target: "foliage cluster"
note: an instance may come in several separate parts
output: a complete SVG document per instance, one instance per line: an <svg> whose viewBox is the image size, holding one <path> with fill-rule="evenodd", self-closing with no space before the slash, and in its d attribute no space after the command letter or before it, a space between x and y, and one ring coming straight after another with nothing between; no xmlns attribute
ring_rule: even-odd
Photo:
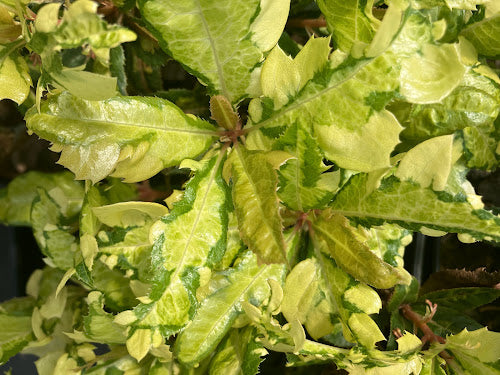
<svg viewBox="0 0 500 375"><path fill-rule="evenodd" d="M332 364L353 374L500 374L500 335L483 327L463 312L495 300L500 293L494 288L464 288L420 294L418 282L403 268L403 254L415 231L434 236L456 232L462 241L500 241L500 218L486 208L466 177L469 169L495 170L499 165L500 78L491 63L500 53L500 2L493 0L292 1L286 0L144 0L95 3L89 0L59 3L0 0L0 99L10 99L22 106L28 131L51 142L51 150L60 153L59 163L71 171L52 174L29 172L14 179L0 194L0 220L6 224L31 226L47 266L31 275L26 296L0 304L0 363L20 351L38 355L37 368L40 374L255 374L268 351L285 352L289 367ZM137 183L158 176L179 176L184 183L173 185L164 201L138 200ZM163 90L163 65L172 64L199 79L192 89ZM291 39L288 29L303 26L309 33ZM96 355L95 343L106 345L108 352Z"/></svg>

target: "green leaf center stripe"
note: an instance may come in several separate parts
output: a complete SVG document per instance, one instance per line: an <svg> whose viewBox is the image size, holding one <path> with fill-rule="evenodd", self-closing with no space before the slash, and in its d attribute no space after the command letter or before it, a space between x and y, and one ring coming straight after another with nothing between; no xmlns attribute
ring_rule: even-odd
<svg viewBox="0 0 500 375"><path fill-rule="evenodd" d="M252 180L251 176L252 176L247 169L246 161L245 160L241 153L240 149L237 146L235 150L240 160L240 162L245 173L248 177L248 179L254 193L254 196L259 196L259 191L256 186L255 182ZM258 201L258 205L261 216L266 223L268 227L272 228L273 224L270 219L270 215L266 215L264 208L262 206L261 201L257 200ZM280 241L279 237L278 239L277 237L276 241ZM286 259L286 254L284 254L284 258Z"/></svg>
<svg viewBox="0 0 500 375"><path fill-rule="evenodd" d="M240 302L244 298L246 294L251 288L255 282L259 279L262 274L266 273L266 272L270 266L266 266L261 268L261 269L248 283L243 290L239 293L238 297L234 299L235 303L233 304L229 304L227 308L224 311L224 313L220 314L218 319L213 321L212 322L209 332L207 336L208 338L217 328L223 319L227 319L227 317L234 308L236 303Z"/></svg>
<svg viewBox="0 0 500 375"><path fill-rule="evenodd" d="M314 226L314 230L317 232L321 232L324 236L329 238L338 246L342 247L346 252L350 254L350 256L354 258L356 256L355 255L348 246L346 246L341 242L337 240L334 236L330 235L330 233L325 231L318 226Z"/></svg>
<svg viewBox="0 0 500 375"><path fill-rule="evenodd" d="M353 78L366 66L373 62L376 59L370 59L370 60L360 63L357 69L354 70L346 76L341 80L332 85L325 88L319 91L315 94L304 99L298 99L290 105L286 107L282 110L277 112L273 115L261 122L260 122L248 129L248 131L256 130L264 126L268 123L273 121L277 118L306 104L337 88L346 82ZM363 84L365 82L360 82Z"/></svg>
<svg viewBox="0 0 500 375"><path fill-rule="evenodd" d="M439 227L438 223L432 221L420 220L415 220L410 217L399 216L395 216L380 214L369 213L356 211L349 211L333 209L332 211L343 215L347 217L367 217L386 220L387 221L391 221L400 222L402 221L413 224L424 225L422 226L428 225L432 227ZM461 229L465 232L471 231L469 226L463 225L457 225L454 223L452 228ZM450 229L445 226L441 226L445 229ZM485 233L489 236L491 234Z"/></svg>
<svg viewBox="0 0 500 375"><path fill-rule="evenodd" d="M339 302L338 298L333 291L336 290L330 279L331 278L326 277L327 272L324 257L322 253L320 252L318 244L316 239L312 236L313 243L315 243L314 249L315 257L320 267L321 274L324 281L327 287L326 290L330 296L330 300L336 312L338 312L342 319L347 320L348 317L345 311Z"/></svg>
<svg viewBox="0 0 500 375"><path fill-rule="evenodd" d="M219 76L219 80L221 85L221 90L223 94L226 98L230 98L226 85L223 73L222 68L215 44L208 25L206 20L199 0L195 0L197 10L200 15L201 20L209 41L214 58L215 63L217 68L217 72Z"/></svg>
<svg viewBox="0 0 500 375"><path fill-rule="evenodd" d="M218 136L218 133L214 131L205 130L184 129L178 128L158 127L137 123L119 122L115 120L110 121L114 125L128 127L137 127L146 129L150 129L159 132L163 132L167 133L171 132L184 133L195 134L199 134L213 136ZM69 117L64 117L64 119L77 121L95 125L103 123L109 122L105 120L91 120L81 117L77 117L73 118ZM46 115L52 117L60 117L55 115Z"/></svg>
<svg viewBox="0 0 500 375"><path fill-rule="evenodd" d="M219 169L220 164L225 154L225 150L224 152L220 152L210 176L202 201L200 208L197 213L195 220L193 224L184 248L182 254L182 256L170 280L176 280L179 274L179 272L184 270L183 266L187 255L189 246L194 235L199 222L202 215L203 209L202 209L205 205L213 183L215 181L215 177ZM164 293L165 294L173 283L170 283L166 289Z"/></svg>

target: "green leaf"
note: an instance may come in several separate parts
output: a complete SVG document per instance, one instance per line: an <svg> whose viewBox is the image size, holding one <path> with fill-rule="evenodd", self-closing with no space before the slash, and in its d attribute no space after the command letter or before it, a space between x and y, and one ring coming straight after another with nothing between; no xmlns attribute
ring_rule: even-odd
<svg viewBox="0 0 500 375"><path fill-rule="evenodd" d="M158 220L169 213L168 208L158 203L146 202L121 202L119 203L92 208L92 212L100 222L110 227L137 227L144 226L147 221Z"/></svg>
<svg viewBox="0 0 500 375"><path fill-rule="evenodd" d="M445 187L454 162L453 157L453 135L448 135L432 138L420 143L409 151L402 157L395 175L402 181L412 181L424 188L431 186L434 191L442 191Z"/></svg>
<svg viewBox="0 0 500 375"><path fill-rule="evenodd" d="M412 104L397 102L388 107L394 113L405 128L401 135L402 139L408 141L412 147L417 142L433 137L453 133L458 130L468 127L479 128L489 128L499 113L500 90L497 84L487 76L471 70L467 72L459 86L439 103L429 104Z"/></svg>
<svg viewBox="0 0 500 375"><path fill-rule="evenodd" d="M478 239L486 238L500 241L500 220L490 212L476 207L468 201L464 193L452 194L445 192L436 192L428 188L423 188L413 182L403 182L391 175L383 180L380 188L372 192L367 191L367 183L369 176L365 174L360 174L353 177L336 197L331 206L334 212L359 220L371 225L385 222L396 223L402 227L415 231L430 229L455 233L466 233Z"/></svg>
<svg viewBox="0 0 500 375"><path fill-rule="evenodd" d="M7 301L0 304L0 325L2 329L0 333L0 364L4 364L8 359L16 354L26 346L33 339L31 319L31 315L34 305L33 299L28 297L18 298Z"/></svg>
<svg viewBox="0 0 500 375"><path fill-rule="evenodd" d="M281 310L285 318L290 322L297 320L302 324L304 324L308 332L314 339L318 339L330 333L334 330L331 320L331 314L337 313L337 310L329 299L329 292L324 284L324 279L322 279L319 267L314 259L306 259L295 266L287 277L283 291L283 299L281 305Z"/></svg>
<svg viewBox="0 0 500 375"><path fill-rule="evenodd" d="M136 40L136 35L131 31L119 26L110 26L105 22L96 14L97 10L98 4L88 0L78 0L71 4L66 11L54 36L59 46L63 48L77 48L87 43L98 57L109 58L109 49L116 47L122 43Z"/></svg>
<svg viewBox="0 0 500 375"><path fill-rule="evenodd" d="M486 327L472 332L464 330L458 334L447 337L445 346L452 354L456 358L447 365L455 371L459 369L472 375L497 374L500 368L500 333L488 331Z"/></svg>
<svg viewBox="0 0 500 375"><path fill-rule="evenodd" d="M110 344L124 344L126 340L125 328L113 322L113 315L104 311L104 297L100 292L92 291L87 298L89 309L88 314L83 319L84 333L89 339L89 341Z"/></svg>
<svg viewBox="0 0 500 375"><path fill-rule="evenodd" d="M2 189L0 193L0 221L8 224L17 225L31 225L31 218L30 214L32 202L37 195L37 188L44 188L52 198L65 207L64 212L70 217L76 215L80 210L82 205L84 193L83 187L81 183L74 180L74 175L68 172L48 174L34 171L30 171L13 179L6 188Z"/></svg>
<svg viewBox="0 0 500 375"><path fill-rule="evenodd" d="M238 330L234 328L219 345L215 354L210 363L209 374L231 374L254 375L259 372L259 366L267 352L256 340L256 330L252 326Z"/></svg>
<svg viewBox="0 0 500 375"><path fill-rule="evenodd" d="M131 288L130 279L117 269L111 269L99 259L95 262L90 276L92 288L101 292L104 294L106 307L110 310L114 312L132 308L137 305L137 300Z"/></svg>
<svg viewBox="0 0 500 375"><path fill-rule="evenodd" d="M395 57L390 51L374 59L369 59L337 58L329 62L324 54L325 45L314 40L305 45L311 44L309 53L317 57L322 64L315 63L316 70L306 70L305 80L301 82L301 67L305 60L296 62L300 55L292 62L284 58L270 60L276 67L267 69L265 62L261 82L274 81L274 75L268 74L277 71L289 72L286 90L282 92L278 90L268 90L268 97L252 100L249 108L251 131L248 138L250 148L269 149L278 138L286 135L286 129L296 124L307 125L304 130L317 142L327 158L344 168L365 171L373 170L388 166L390 153L399 141L398 136L402 129L393 115L384 109L386 103L391 99L399 85L399 74L392 68L396 63Z"/></svg>
<svg viewBox="0 0 500 375"><path fill-rule="evenodd" d="M122 375L128 372L132 373L141 371L142 365L138 363L135 359L127 355L126 351L123 346L117 346L112 349L110 353L110 357L114 359L108 361L105 357L94 366L84 372L87 374L98 375Z"/></svg>
<svg viewBox="0 0 500 375"><path fill-rule="evenodd" d="M495 57L500 55L500 43L496 37L500 31L500 11L497 12L479 22L472 23L461 32L461 35L465 36L470 42L472 42L477 51L482 55L490 57Z"/></svg>
<svg viewBox="0 0 500 375"><path fill-rule="evenodd" d="M269 286L266 280L271 279L281 282L284 275L284 266L276 264L259 266L256 258L252 253L247 252L233 271L226 273L228 283L206 298L198 309L194 319L178 337L175 344L175 352L181 362L192 365L198 362L210 354L227 332L237 317L242 311L241 305L243 301L251 301L256 304L261 304L270 294Z"/></svg>
<svg viewBox="0 0 500 375"><path fill-rule="evenodd" d="M38 187L37 196L33 201L31 209L31 218L34 236L43 254L48 257L52 265L63 270L68 270L74 266L74 257L78 249L78 245L75 237L72 233L72 228L64 223L68 221L63 208L58 204L59 200L64 202L65 195L59 196L60 200L53 199L46 190ZM60 194L65 194L61 190Z"/></svg>
<svg viewBox="0 0 500 375"><path fill-rule="evenodd" d="M338 48L345 52L349 52L353 46L360 43L369 44L372 40L379 23L379 22L372 14L373 0L363 1L359 0L346 2L338 0L319 0L318 4L327 21L328 28L332 33L333 39Z"/></svg>
<svg viewBox="0 0 500 375"><path fill-rule="evenodd" d="M400 306L405 303L412 303L416 301L418 296L419 286L418 280L413 276L410 285L402 285L400 284L395 286L393 293L389 299L387 309L391 312L397 312Z"/></svg>
<svg viewBox="0 0 500 375"><path fill-rule="evenodd" d="M125 70L125 59L124 50L121 45L114 48L110 49L110 71L113 77L116 77L117 79L118 90L121 95L127 95L127 78Z"/></svg>
<svg viewBox="0 0 500 375"><path fill-rule="evenodd" d="M286 22L289 6L289 0L268 1L264 0L240 0L227 3L214 0L205 1L195 0L186 1L140 0L139 5L142 15L152 27L163 49L170 54L209 87L210 94L221 94L235 104L246 96L259 96L259 66L263 59L263 53L269 50L277 43Z"/></svg>
<svg viewBox="0 0 500 375"><path fill-rule="evenodd" d="M467 160L467 166L470 168L474 168L483 169L491 171L495 170L498 166L499 162L497 158L496 150L498 146L498 142L495 138L494 132L496 131L495 126L490 126L489 129L485 127L468 127L462 130L463 140L464 154Z"/></svg>
<svg viewBox="0 0 500 375"><path fill-rule="evenodd" d="M117 79L113 77L107 77L86 71L70 70L65 70L58 72L52 72L51 75L55 85L59 88L67 90L73 95L86 100L103 100L111 97L117 94L116 87L117 83Z"/></svg>
<svg viewBox="0 0 500 375"><path fill-rule="evenodd" d="M358 282L350 275L337 266L334 260L318 246L319 244L314 244L314 253L320 277L320 285L323 289L323 292L333 311L337 313L342 326L344 341L360 344L371 349L377 341L384 340L384 337L374 321L370 321L369 314L373 314L378 312L382 305L380 298L376 292L365 284ZM351 320L352 314L358 315ZM366 324L357 324L361 320Z"/></svg>
<svg viewBox="0 0 500 375"><path fill-rule="evenodd" d="M475 287L471 287L469 288L458 288L435 291L426 294L420 297L420 301L424 301L426 299L438 304L438 306L444 306L452 308L458 311L471 310L494 301L500 297L500 290L491 288Z"/></svg>
<svg viewBox="0 0 500 375"><path fill-rule="evenodd" d="M28 66L23 58L16 52L12 54L0 59L0 100L7 99L11 99L19 105L23 103L29 95L32 82L29 72ZM0 46L0 53L9 47Z"/></svg>
<svg viewBox="0 0 500 375"><path fill-rule="evenodd" d="M92 186L87 190L86 194L80 215L80 227L79 231L80 239L80 251L86 266L88 270L92 270L94 259L98 252L98 245L95 236L99 230L100 224L92 209L95 207L103 205L105 202L96 186Z"/></svg>
<svg viewBox="0 0 500 375"><path fill-rule="evenodd" d="M359 226L356 229L356 233L362 241L364 241L369 248L373 252L387 263L395 267L404 267L404 262L403 258L405 248L412 240L411 232L396 225L390 224L385 224L381 226L373 227L369 229Z"/></svg>
<svg viewBox="0 0 500 375"><path fill-rule="evenodd" d="M62 152L59 162L74 172L77 179L89 179L96 182L109 175L124 178L127 183L147 179L166 167L178 164L183 159L196 156L206 150L212 142L214 134L212 125L202 120L185 115L174 105L167 101L158 98L126 97L116 97L100 102L87 101L64 93L52 97L43 103L40 114L33 108L27 112L26 119L29 130L54 143L53 149Z"/></svg>
<svg viewBox="0 0 500 375"><path fill-rule="evenodd" d="M305 212L311 209L318 208L322 208L330 201L338 187L340 180L340 172L331 172L323 173L329 168L323 164L323 159L322 154L315 140L307 130L305 125L294 124L287 129L285 134L274 146L275 149L281 149L297 157L289 160L279 169L278 195L281 201L291 209Z"/></svg>
<svg viewBox="0 0 500 375"><path fill-rule="evenodd" d="M320 244L322 251L331 256L341 268L359 280L380 289L389 288L398 283L409 284L411 279L409 274L401 269L393 267L381 259L368 248L365 243L359 241L355 236L351 228L347 219L341 215L326 211L321 216L313 220L312 228L314 237Z"/></svg>
<svg viewBox="0 0 500 375"><path fill-rule="evenodd" d="M169 336L179 331L192 319L198 305L196 290L211 271L206 267L213 266L221 260L226 247L228 218L226 213L230 207L227 185L222 177L222 163L225 153L220 152L209 160L205 161L186 187L183 199L176 203L170 214L154 224L151 230L151 235L155 242L152 255L152 264L154 275L149 301L139 306L134 310L139 319L134 325L143 328L147 327L160 332L164 336Z"/></svg>
<svg viewBox="0 0 500 375"><path fill-rule="evenodd" d="M276 192L277 182L277 174L264 153L248 151L241 147L235 147L227 160L231 169L232 189L233 201L241 237L248 247L258 255L260 260L267 263L279 262L286 263L285 245L282 232L282 224L278 209L278 201Z"/></svg>
<svg viewBox="0 0 500 375"><path fill-rule="evenodd" d="M438 356L435 356L430 359L425 360L425 361L422 367L421 375L446 375L446 373L444 369L446 363L444 359L443 359Z"/></svg>
<svg viewBox="0 0 500 375"><path fill-rule="evenodd" d="M415 55L408 59L403 61L401 71L401 83L400 92L409 102L421 104L439 102L451 93L460 83L466 71L466 67L461 62L455 45L449 44L445 44L438 46L430 44L426 44L423 48L421 55Z"/></svg>

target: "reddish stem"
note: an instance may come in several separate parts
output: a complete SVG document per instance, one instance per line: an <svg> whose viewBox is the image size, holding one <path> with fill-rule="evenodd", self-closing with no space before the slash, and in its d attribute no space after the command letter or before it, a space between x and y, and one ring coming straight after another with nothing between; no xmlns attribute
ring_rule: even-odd
<svg viewBox="0 0 500 375"><path fill-rule="evenodd" d="M436 304L432 305L432 304L429 300L425 301L431 306L431 313L428 317L423 317L419 314L414 311L409 304L402 305L400 308L405 318L413 322L425 335L420 339L424 345L427 342L438 342L443 344L446 342L444 338L435 334L429 327L427 324L432 318L435 313L437 308Z"/></svg>

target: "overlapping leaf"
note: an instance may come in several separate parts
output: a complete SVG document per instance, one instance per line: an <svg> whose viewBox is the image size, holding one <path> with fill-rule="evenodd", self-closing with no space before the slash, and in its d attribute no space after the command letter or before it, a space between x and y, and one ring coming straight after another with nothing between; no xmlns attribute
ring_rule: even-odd
<svg viewBox="0 0 500 375"><path fill-rule="evenodd" d="M33 337L32 330L31 317L34 306L34 300L30 297L25 297L9 300L0 304L0 323L2 327L2 331L0 334L0 363L5 363L11 357L17 353L31 341Z"/></svg>
<svg viewBox="0 0 500 375"><path fill-rule="evenodd" d="M39 172L31 171L16 178L10 182L8 186L0 191L0 220L8 224L19 225L31 225L31 218L30 214L32 202L37 195L37 188L44 188L52 198L57 200L58 203L65 206L65 213L70 217L75 216L80 210L83 202L84 192L82 184L74 180L74 176L67 172L50 174L46 174Z"/></svg>
<svg viewBox="0 0 500 375"><path fill-rule="evenodd" d="M53 149L62 152L59 162L74 172L77 179L89 179L96 182L109 175L123 178L128 182L140 181L151 177L165 167L177 164L185 158L194 157L206 150L212 142L214 134L212 125L199 119L187 116L171 103L158 98L126 97L118 97L99 102L78 99L66 92L52 97L43 103L40 114L34 107L26 115L27 126L29 130L54 143Z"/></svg>
<svg viewBox="0 0 500 375"><path fill-rule="evenodd" d="M21 105L26 99L30 92L30 87L32 84L31 76L29 74L28 66L23 58L16 52L9 55L1 56L9 51L9 46L0 46L0 100L6 99L10 99Z"/></svg>
<svg viewBox="0 0 500 375"><path fill-rule="evenodd" d="M500 9L494 1L490 1L486 6L486 16L483 20L471 24L460 33L473 43L478 52L484 56L493 57L500 55L500 44L498 40L495 36L500 32Z"/></svg>
<svg viewBox="0 0 500 375"><path fill-rule="evenodd" d="M96 238L99 249L100 259L111 268L117 267L126 271L130 270L142 283L150 282L152 276L150 272L152 243L149 235L151 227L155 222L168 213L168 209L160 204L145 202L123 202L94 208L93 213L105 227L98 232Z"/></svg>
<svg viewBox="0 0 500 375"><path fill-rule="evenodd" d="M212 94L221 94L234 103L248 96L254 97L259 95L259 66L263 59L263 53L271 49L277 42L281 34L288 15L289 0L241 0L229 2L192 0L186 1L143 0L138 3L143 16L153 28L163 48L208 86Z"/></svg>
<svg viewBox="0 0 500 375"><path fill-rule="evenodd" d="M34 25L35 32L29 42L30 47L41 56L43 64L42 74L40 84L46 87L49 83L69 91L74 95L89 100L103 100L116 94L117 79L104 74L98 74L84 70L85 64L74 67L64 67L60 49L83 48L83 53L92 54L105 66L109 66L110 49L118 46L122 43L135 40L136 34L122 27L109 25L97 15L97 4L88 0L80 0L71 4L65 12L61 20L58 19L60 4L47 4L40 10Z"/></svg>
<svg viewBox="0 0 500 375"><path fill-rule="evenodd" d="M364 173L353 177L336 197L331 206L334 211L346 216L358 219L370 224L379 224L385 222L395 223L410 230L418 231L426 228L455 233L466 233L478 239L488 238L500 242L500 220L487 210L476 208L468 200L464 193L453 194L446 192L436 192L429 188L424 188L410 181L400 181L396 176L390 176L384 179L380 188L374 191L367 191L367 180L369 176ZM464 217L468 218L464 222Z"/></svg>
<svg viewBox="0 0 500 375"><path fill-rule="evenodd" d="M242 313L242 301L251 301L259 305L270 296L270 290L267 280L272 279L281 283L284 273L284 266L276 264L259 266L256 257L252 253L247 252L233 271L226 274L227 283L205 299L199 308L193 320L185 330L181 333L176 341L175 350L178 356L179 360L187 364L195 364L208 355L221 340L237 317Z"/></svg>
<svg viewBox="0 0 500 375"><path fill-rule="evenodd" d="M340 267L357 279L361 281L379 288L389 288L398 283L406 284L410 282L410 275L402 269L395 268L385 262L372 252L366 244L357 239L346 218L338 214L333 214L326 211L323 215L314 220L312 225L313 235L321 245L322 250L330 255Z"/></svg>
<svg viewBox="0 0 500 375"><path fill-rule="evenodd" d="M258 152L251 152L239 147L234 149L227 161L231 172L233 201L241 237L251 250L255 252L261 260L267 263L277 262L281 263L286 262L285 245L283 237L281 220L278 210L278 203L276 191L277 183L277 174L264 153Z"/></svg>
<svg viewBox="0 0 500 375"><path fill-rule="evenodd" d="M61 190L58 195L60 199L57 200L51 197L46 190L39 188L37 192L37 196L33 201L31 209L31 218L34 236L42 252L54 266L63 270L68 270L74 266L74 259L78 249L78 244L73 233L75 229L65 224L68 220L67 213L59 202L65 202L66 198L65 194Z"/></svg>
<svg viewBox="0 0 500 375"><path fill-rule="evenodd" d="M318 4L327 21L328 27L332 34L334 41L338 48L345 52L349 52L354 44L369 44L373 38L379 22L372 14L373 0L367 1L359 1L361 0L347 2L336 0L319 0Z"/></svg>
<svg viewBox="0 0 500 375"><path fill-rule="evenodd" d="M231 331L221 343L217 349L217 351L210 363L209 374L231 374L254 375L258 373L260 363L263 359L261 357L268 353L260 344L256 342L256 330L252 327L247 327L240 330L235 329Z"/></svg>
<svg viewBox="0 0 500 375"><path fill-rule="evenodd" d="M206 266L212 266L222 259L226 247L227 225L227 212L230 207L226 185L222 177L222 159L226 156L221 152L202 164L191 181L187 184L183 199L175 204L171 213L155 224L151 230L155 242L152 257L152 265L154 272L151 291L147 300L134 310L138 320L133 326L140 329L149 328L160 333L164 336L168 336L179 331L192 319L198 305L196 291L200 284L206 283L206 276L210 276L210 269Z"/></svg>

